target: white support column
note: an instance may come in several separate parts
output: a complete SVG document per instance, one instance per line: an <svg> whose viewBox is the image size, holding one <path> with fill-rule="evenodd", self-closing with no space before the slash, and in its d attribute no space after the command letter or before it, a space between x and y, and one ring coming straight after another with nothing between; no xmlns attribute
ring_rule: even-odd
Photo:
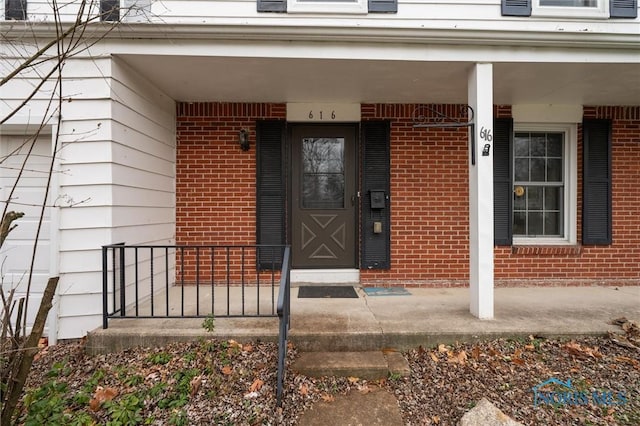
<svg viewBox="0 0 640 426"><path fill-rule="evenodd" d="M494 267L493 196L493 81L492 64L480 63L475 65L469 73L468 84L468 101L475 113L474 121L475 126L470 128L470 137L475 137L475 166L472 162L473 154L470 149L469 167L470 261L470 312L475 316L481 319L492 319L494 315ZM482 153L488 148L488 155Z"/></svg>

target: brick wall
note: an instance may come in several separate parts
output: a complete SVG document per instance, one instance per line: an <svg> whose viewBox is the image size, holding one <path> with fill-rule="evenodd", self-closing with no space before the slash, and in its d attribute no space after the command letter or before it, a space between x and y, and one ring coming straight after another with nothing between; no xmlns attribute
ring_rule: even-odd
<svg viewBox="0 0 640 426"><path fill-rule="evenodd" d="M362 105L362 120L389 119L391 123L391 160L392 266L390 271L361 271L362 284L445 286L463 286L468 284L468 164L467 129L414 129L412 115L415 105ZM177 134L178 138L176 199L177 205L177 244L255 244L255 120L269 118L286 119L284 104L266 104L184 103L178 105ZM613 119L613 192L614 199L613 246L587 246L552 248L496 247L495 270L496 285L545 285L640 284L640 197L635 189L640 182L640 107L585 107L585 117ZM240 128L249 130L252 145L248 152L240 151L237 141ZM507 117L511 114L510 106L496 106L496 116ZM581 132L579 128L578 172L581 176ZM581 215L581 181L579 177L578 219ZM450 114L456 114L459 107L446 106ZM580 221L578 227L580 241Z"/></svg>
<svg viewBox="0 0 640 426"><path fill-rule="evenodd" d="M413 113L416 105L375 105L362 106L362 120L391 119L391 271L361 271L361 282L368 284L393 284L416 285L460 286L467 284L469 267L468 222L468 161L467 128L413 128ZM460 106L451 105L446 112L457 117Z"/></svg>
<svg viewBox="0 0 640 426"><path fill-rule="evenodd" d="M640 182L640 107L584 107L584 118L603 118L612 120L613 232L613 244L609 246L547 247L498 247L495 252L495 281L497 286L522 285L640 285L640 196L635 188ZM578 162L577 241L581 242L582 190L582 128L578 126ZM510 116L509 110L502 110L502 116Z"/></svg>
<svg viewBox="0 0 640 426"><path fill-rule="evenodd" d="M256 243L255 230L255 183L256 149L255 120L273 118L286 119L285 105L277 104L182 103L178 103L177 108L176 208L176 244L225 245L251 245ZM243 255L239 250L233 250L228 257L226 251L218 251L214 257L216 266L213 280L226 280L225 274L227 260L234 271L231 279L238 280ZM185 282L195 282L196 253L187 252L184 259ZM200 281L211 281L211 252L203 251L200 256ZM249 151L242 151L237 140L240 129L248 130L251 145ZM247 251L244 255L244 265L254 266L255 252ZM255 274L247 270L247 279L255 279ZM178 279L181 279L182 270L178 267Z"/></svg>

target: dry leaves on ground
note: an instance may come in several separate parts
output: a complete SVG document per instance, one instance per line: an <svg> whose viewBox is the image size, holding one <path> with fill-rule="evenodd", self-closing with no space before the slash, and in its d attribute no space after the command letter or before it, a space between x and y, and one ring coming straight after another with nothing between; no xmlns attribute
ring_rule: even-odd
<svg viewBox="0 0 640 426"><path fill-rule="evenodd" d="M484 396L509 416L526 425L564 425L569 424L640 425L640 352L633 345L634 329L631 325L614 337L589 338L570 340L548 340L535 336L513 340L498 339L470 344L440 345L434 348L419 348L404 353L410 363L411 375L372 382L353 377L312 378L287 372L284 390L284 404L282 410L275 407L277 346L271 343L208 340L170 345L163 348L130 350L108 355L86 356L81 344L65 344L44 348L34 365L20 419L24 423L38 406L32 402L36 395L53 398L52 389L60 390L61 410L46 417L63 416L68 420L84 416L97 424L106 424L118 409L130 409L152 424L296 425L300 414L319 401L332 404L336 396L354 390L365 394L375 387L384 387L396 396L406 425L456 425L462 415ZM626 397L623 404L605 406L592 403L584 405L534 405L534 387L551 378L570 382L576 392L608 392ZM296 358L296 349L289 343L288 365ZM65 386L46 387L52 383ZM619 341L630 342L625 347Z"/></svg>

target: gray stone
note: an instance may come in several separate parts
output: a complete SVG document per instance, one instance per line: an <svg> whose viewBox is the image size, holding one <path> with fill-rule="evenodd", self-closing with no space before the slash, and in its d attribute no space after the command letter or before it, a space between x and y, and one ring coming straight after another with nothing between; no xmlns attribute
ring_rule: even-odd
<svg viewBox="0 0 640 426"><path fill-rule="evenodd" d="M334 401L328 402L321 401L316 403L302 414L298 423L301 426L402 426L403 422L395 396L383 389L372 387L365 392L353 390L346 395L337 395Z"/></svg>
<svg viewBox="0 0 640 426"><path fill-rule="evenodd" d="M408 377L411 372L409 364L405 357L400 352L392 351L385 351L384 355L387 361L389 373L393 375L398 375L402 377Z"/></svg>
<svg viewBox="0 0 640 426"><path fill-rule="evenodd" d="M522 424L515 421L505 414L485 398L482 398L476 405L476 406L464 415L459 422L457 426L522 426Z"/></svg>
<svg viewBox="0 0 640 426"><path fill-rule="evenodd" d="M294 363L292 367L294 371L311 377L334 376L338 376L347 377L352 376L367 380L373 380L385 378L387 377L389 369L387 362L382 352L378 351L373 351L369 352L307 352L301 353L299 357Z"/></svg>

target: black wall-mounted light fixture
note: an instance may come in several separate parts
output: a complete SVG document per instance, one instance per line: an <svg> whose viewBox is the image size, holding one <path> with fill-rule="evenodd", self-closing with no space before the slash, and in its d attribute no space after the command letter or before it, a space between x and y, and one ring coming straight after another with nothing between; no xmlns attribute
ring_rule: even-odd
<svg viewBox="0 0 640 426"><path fill-rule="evenodd" d="M242 150L244 151L248 151L250 147L249 138L249 134L248 130L244 129L240 129L238 137L239 144Z"/></svg>

